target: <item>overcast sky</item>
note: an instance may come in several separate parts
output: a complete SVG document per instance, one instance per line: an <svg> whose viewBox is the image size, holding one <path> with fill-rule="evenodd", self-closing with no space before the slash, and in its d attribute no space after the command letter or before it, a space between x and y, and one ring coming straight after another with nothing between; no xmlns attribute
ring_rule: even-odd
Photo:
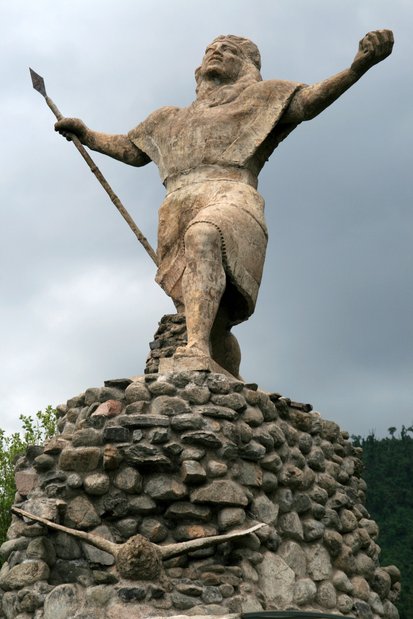
<svg viewBox="0 0 413 619"><path fill-rule="evenodd" d="M173 311L172 303L153 281L155 268L73 146L53 131L54 118L41 96L32 89L28 66L44 76L48 93L65 115L81 117L92 129L124 134L161 105L187 106L194 97L194 72L208 43L217 35L231 33L251 38L261 48L263 79L280 78L312 84L350 66L360 39L369 29L392 28L396 42L392 56L369 72L335 104L311 122L304 123L279 146L260 176L260 191L265 198L270 240L262 285L255 315L236 330L243 352L241 372L245 379L300 401L312 403L315 409L353 434L386 434L387 427L413 424L413 204L412 187L413 81L411 67L413 55L413 6L410 0L220 0L26 0L0 1L1 225L1 257L0 426L10 432L19 427L18 417L61 402L107 379L142 374L150 340L162 315ZM107 178L152 244L156 244L157 211L164 194L155 165L137 169L98 155L93 155Z"/></svg>

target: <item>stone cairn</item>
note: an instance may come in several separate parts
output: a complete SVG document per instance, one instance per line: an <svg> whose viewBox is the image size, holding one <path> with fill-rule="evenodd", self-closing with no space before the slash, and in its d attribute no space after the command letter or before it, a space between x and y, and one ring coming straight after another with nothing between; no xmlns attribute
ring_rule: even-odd
<svg viewBox="0 0 413 619"><path fill-rule="evenodd" d="M364 507L366 486L361 476L361 450L351 444L348 434L307 406L217 373L183 372L166 375L147 372L145 376L107 381L103 387L89 389L59 407L58 434L41 447L32 447L16 462L16 508L121 545L137 534L160 546L223 534L262 523L266 525L249 535L163 560L160 576L129 580L120 575L113 555L77 538L15 514L1 553L4 562L0 574L2 604L0 616L9 619L129 619L149 617L213 615L238 618L241 613L270 610L316 611L363 619L398 619L395 603L401 586L397 567L379 567L378 527ZM163 319L152 352L173 346L173 330L178 341L184 336L181 318ZM147 368L153 368L159 355L149 359Z"/></svg>

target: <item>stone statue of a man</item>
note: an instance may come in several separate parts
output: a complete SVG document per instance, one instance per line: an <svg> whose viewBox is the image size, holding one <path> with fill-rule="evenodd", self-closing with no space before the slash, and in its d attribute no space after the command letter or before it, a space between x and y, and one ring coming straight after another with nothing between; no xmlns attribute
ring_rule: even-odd
<svg viewBox="0 0 413 619"><path fill-rule="evenodd" d="M312 119L338 98L368 70L391 53L394 38L389 30L381 30L369 33L361 40L357 54L349 68L319 83L308 85L279 80L261 81L259 49L250 40L231 35L217 37L207 48L201 65L196 71L196 99L188 108L162 107L126 135L110 135L89 130L80 119L65 118L56 123L56 130L66 137L76 133L83 145L134 166L142 166L152 161L157 164L167 195L160 209L157 250L159 265L156 280L186 316L188 343L184 349L178 349L177 356L210 356L233 375L238 376L240 355L238 343L230 331L232 326L245 320L253 313L261 279L267 241L267 231L264 219L264 201L257 191L257 177L264 164L280 142L302 121Z"/></svg>

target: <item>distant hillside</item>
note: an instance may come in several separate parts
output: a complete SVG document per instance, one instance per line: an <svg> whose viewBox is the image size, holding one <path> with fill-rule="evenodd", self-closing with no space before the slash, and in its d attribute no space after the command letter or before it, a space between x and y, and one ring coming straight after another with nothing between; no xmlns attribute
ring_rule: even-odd
<svg viewBox="0 0 413 619"><path fill-rule="evenodd" d="M377 439L372 433L366 438L352 436L354 444L363 448L363 460L365 467L363 476L367 484L367 508L380 527L379 544L382 550L380 562L384 565L395 564L401 571L402 592L397 604L401 619L411 619L413 615L413 437L413 426L407 428L403 425L400 434L396 436L397 429L393 427L389 428L389 438Z"/></svg>

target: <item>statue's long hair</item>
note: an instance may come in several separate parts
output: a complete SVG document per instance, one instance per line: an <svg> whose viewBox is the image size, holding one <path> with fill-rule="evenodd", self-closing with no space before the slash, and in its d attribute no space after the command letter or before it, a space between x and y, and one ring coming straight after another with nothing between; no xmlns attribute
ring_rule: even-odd
<svg viewBox="0 0 413 619"><path fill-rule="evenodd" d="M228 84L216 85L212 80L206 80L201 72L201 67L198 67L195 72L197 100L208 100L211 105L217 105L229 102L234 99L248 86L255 82L261 81L262 77L260 72L261 64L261 60L259 51L256 45L248 39L232 35L221 35L213 40L212 44L217 41L228 41L236 46L243 61L239 74L235 82Z"/></svg>

